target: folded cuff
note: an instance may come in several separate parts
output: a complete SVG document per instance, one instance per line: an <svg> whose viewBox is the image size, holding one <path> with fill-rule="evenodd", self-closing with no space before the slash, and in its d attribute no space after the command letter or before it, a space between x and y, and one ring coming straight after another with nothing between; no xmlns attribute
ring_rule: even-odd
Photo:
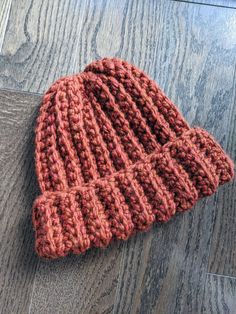
<svg viewBox="0 0 236 314"><path fill-rule="evenodd" d="M193 128L183 134L175 140L166 144L159 150L149 155L141 161L134 164L123 170L80 187L74 187L65 191L45 192L35 200L33 207L33 223L36 239L35 245L37 253L42 257L51 258L63 257L71 252L78 254L84 252L91 247L105 247L114 239L128 239L134 232L148 230L154 222L167 222L175 213L190 209L199 198L210 195L215 192L219 184L223 184L233 177L233 163L211 136L204 130L197 128Z"/></svg>

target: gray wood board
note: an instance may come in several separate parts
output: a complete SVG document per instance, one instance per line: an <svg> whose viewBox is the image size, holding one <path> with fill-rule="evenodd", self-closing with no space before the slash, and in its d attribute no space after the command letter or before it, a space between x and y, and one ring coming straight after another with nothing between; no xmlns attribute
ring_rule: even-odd
<svg viewBox="0 0 236 314"><path fill-rule="evenodd" d="M203 305L202 309L202 313L209 314L234 314L235 312L236 285L236 278L224 277L212 274L208 274L205 286Z"/></svg>
<svg viewBox="0 0 236 314"><path fill-rule="evenodd" d="M189 12L190 19L199 10L199 6L186 3L167 1L154 1L147 4L142 1L97 1L93 2L85 1L29 1L24 0L20 2L13 0L13 3L0 59L0 87L37 92L44 92L54 80L62 76L82 71L85 65L95 59L107 56L114 56L121 57L136 64L158 79L158 82L164 84L159 75L157 65L161 65L161 72L165 78L174 77L175 63L179 61L175 59L181 49L184 53L183 36L175 37L185 25L177 22L179 18L174 18L170 21L165 21L170 11L186 8ZM212 32L219 32L219 38L226 39L226 47L234 44L235 30L233 22L235 17L235 10L224 10L219 12L219 8L210 7L207 11L205 6L200 6L201 13L209 17L203 23L202 34L195 34L199 38L197 46L194 42L195 30L191 33L193 49L201 49L204 42L200 40L201 35L206 39L205 33L212 36L206 29L210 28ZM167 45L171 45L168 50L169 54L161 49L166 49ZM194 24L184 18L183 23ZM226 16L229 20L226 26ZM222 18L223 28L220 28ZM168 30L168 26L171 33L167 34ZM172 30L175 26L180 28Z"/></svg>
<svg viewBox="0 0 236 314"><path fill-rule="evenodd" d="M212 237L211 251L210 255L208 271L210 272L232 276L236 276L236 206L236 182L235 180L231 185L223 187L222 192L217 195L216 210L216 220L214 224L214 229ZM227 152L235 158L236 154L236 96L233 101L233 106L230 119L228 122L228 137ZM236 76L234 82L234 86L236 86Z"/></svg>
<svg viewBox="0 0 236 314"><path fill-rule="evenodd" d="M32 287L38 259L34 251L33 236L31 218L31 206L36 194L38 193L34 172L33 151L33 126L40 97L38 96L6 91L0 91L0 127L1 131L0 152L0 175L1 179L0 188L0 244L0 313L24 313L28 310L31 297Z"/></svg>

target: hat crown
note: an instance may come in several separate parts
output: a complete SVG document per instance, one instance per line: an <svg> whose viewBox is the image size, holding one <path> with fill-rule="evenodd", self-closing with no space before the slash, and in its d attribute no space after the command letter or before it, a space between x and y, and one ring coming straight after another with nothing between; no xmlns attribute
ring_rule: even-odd
<svg viewBox="0 0 236 314"><path fill-rule="evenodd" d="M187 124L171 101L167 98L154 81L150 80L145 73L126 62L119 59L110 59L106 58L87 65L84 72L73 76L61 78L52 85L44 96L36 126L36 170L41 191L62 191L72 187L84 185L99 178L108 176L115 172L119 171L138 161L189 129Z"/></svg>

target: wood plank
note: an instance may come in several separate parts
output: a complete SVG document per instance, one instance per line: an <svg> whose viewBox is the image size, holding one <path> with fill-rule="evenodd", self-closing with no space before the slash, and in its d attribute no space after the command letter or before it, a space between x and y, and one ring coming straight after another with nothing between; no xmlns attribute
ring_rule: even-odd
<svg viewBox="0 0 236 314"><path fill-rule="evenodd" d="M205 285L205 289L203 302L202 313L211 314L231 313L235 313L236 303L236 278L233 278L215 275L210 273L207 277Z"/></svg>
<svg viewBox="0 0 236 314"><path fill-rule="evenodd" d="M0 175L1 179L0 194L0 266L0 313L26 313L28 309L31 298L32 287L38 259L36 257L33 246L33 236L31 218L31 206L37 192L37 186L34 173L33 152L33 134L32 130L40 97L35 95L26 95L22 93L15 93L7 91L0 91L0 127L1 131L0 152Z"/></svg>
<svg viewBox="0 0 236 314"><path fill-rule="evenodd" d="M97 57L94 47L106 43L104 52L113 51L119 48L121 39L119 31L121 30L122 22L121 16L126 7L126 3L121 1L118 5L115 3L104 1L96 1L94 4L89 1L69 1L65 0L47 1L30 1L25 0L21 1L13 0L12 8L0 60L0 87L17 89L21 90L37 92L44 92L46 88L50 86L54 80L62 76L81 71L89 59L90 60ZM111 9L105 20L111 23L109 31L103 34L103 38L97 41L96 36L96 28L100 28L99 25L103 16L106 6ZM95 42L92 47L90 42ZM120 39L116 42L116 38ZM112 39L111 43L108 42ZM107 33L106 38L104 36Z"/></svg>
<svg viewBox="0 0 236 314"><path fill-rule="evenodd" d="M50 261L40 261L39 267L35 278L35 282L30 309L30 313L112 313L114 305L115 295L119 273L119 267L122 254L122 243L116 242L105 250L94 249L89 251L84 255L78 256L70 256L62 260Z"/></svg>
<svg viewBox="0 0 236 314"><path fill-rule="evenodd" d="M223 187L222 192L217 195L217 200L216 213L217 211L216 220L214 226L209 262L208 268L209 272L227 275L236 277L236 227L235 229L236 221L236 179L229 186ZM233 104L229 126L229 132L227 150L230 154L232 156L236 157L236 95ZM236 78L235 76L234 86L236 86ZM235 163L236 162L236 158L234 158Z"/></svg>
<svg viewBox="0 0 236 314"><path fill-rule="evenodd" d="M54 80L62 76L81 71L87 63L97 58L108 56L119 56L143 67L146 59L150 66L154 63L148 61L159 53L155 50L156 44L156 31L159 30L159 36L161 36L163 22L158 28L146 27L141 23L128 25L120 16L126 17L125 11L142 10L141 18L147 20L156 12L160 3L156 2L147 6L142 3L135 2L128 4L121 0L117 6L114 1L97 1L93 4L87 1L80 2L68 1L45 1L41 3L37 1L20 1L14 0L7 29L6 36L0 59L0 87L39 92L44 92ZM134 37L129 42L129 33L133 33L135 27L142 35ZM143 45L148 47L145 57L139 58L143 53ZM37 29L34 25L37 20ZM121 33L125 34L124 38Z"/></svg>
<svg viewBox="0 0 236 314"><path fill-rule="evenodd" d="M223 10L213 7L207 11L204 6L173 2L153 2L147 5L140 1L117 5L112 1L107 1L105 6L103 2L90 3L86 11L86 22L78 36L77 55L79 59L74 59L74 68L78 69L81 65L101 56L118 56L132 62L150 74L179 106L190 123L204 127L213 133L223 146L227 148L229 133L231 127L230 116L232 111L234 89L233 78L236 48L234 44L235 33L231 27L231 21L235 20L235 10ZM138 235L125 243L117 243L105 251L91 251L84 256L67 258L54 262L40 262L35 282L31 306L31 313L49 313L53 311L67 313L74 312L97 313L196 313L200 311L204 290L205 275L207 270L211 238L216 211L216 196L200 201L192 211L176 217L166 225L156 225L150 233ZM40 89L46 82L39 72ZM222 188L218 193L222 193Z"/></svg>
<svg viewBox="0 0 236 314"><path fill-rule="evenodd" d="M0 3L0 38L0 54L1 52L3 43L6 30L8 20L11 6L12 0L1 0Z"/></svg>
<svg viewBox="0 0 236 314"><path fill-rule="evenodd" d="M173 0L176 1L183 2L187 2L195 4L199 4L208 5L217 6L227 8L236 8L236 5L235 0Z"/></svg>
<svg viewBox="0 0 236 314"><path fill-rule="evenodd" d="M44 91L56 78L74 72L74 59L77 54L76 39L80 32L82 32L85 21L85 17L86 9L80 7L80 1L69 1L63 0L49 1L29 1L25 0L21 1L13 0L11 13L9 19L4 43L0 60L0 87L31 91Z"/></svg>

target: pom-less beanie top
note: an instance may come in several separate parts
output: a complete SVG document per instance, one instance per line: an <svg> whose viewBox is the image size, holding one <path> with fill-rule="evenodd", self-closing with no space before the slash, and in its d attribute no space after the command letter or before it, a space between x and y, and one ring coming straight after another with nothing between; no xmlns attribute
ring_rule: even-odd
<svg viewBox="0 0 236 314"><path fill-rule="evenodd" d="M44 95L37 121L35 142L36 150L35 155L36 171L40 188L42 193L35 201L33 207L33 222L36 240L35 245L37 253L42 257L55 258L64 256L71 252L78 254L92 247L105 247L114 239L127 239L137 231L148 230L154 222L166 222L176 213L190 209L199 198L210 195L215 192L218 186L230 180L233 176L233 163L216 142L206 131L199 128L190 128L175 106L146 74L132 65L122 60L106 58L89 64L81 74L62 78L55 82Z"/></svg>

